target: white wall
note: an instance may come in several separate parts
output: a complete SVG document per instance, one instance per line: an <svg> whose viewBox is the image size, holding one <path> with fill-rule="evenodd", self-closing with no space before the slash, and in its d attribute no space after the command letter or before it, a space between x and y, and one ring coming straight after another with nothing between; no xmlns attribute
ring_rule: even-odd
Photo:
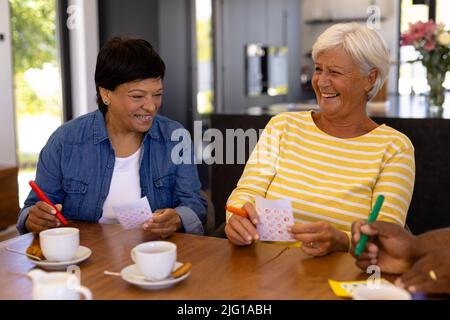
<svg viewBox="0 0 450 320"><path fill-rule="evenodd" d="M388 83L388 89L389 93L397 93L397 61L399 37L399 32L397 29L399 12L398 11L398 2L401 0L302 0L303 11L302 11L303 21L332 18L337 19L361 17L367 17L366 11L368 6L372 4L379 6L381 11L381 15L384 19L381 23L380 33L386 41L390 50L391 65ZM310 50L314 42L321 33L333 23L311 25L304 23L301 36L303 52L301 58L304 64L309 63L304 54Z"/></svg>
<svg viewBox="0 0 450 320"><path fill-rule="evenodd" d="M70 41L71 67L72 95L73 117L76 117L97 109L96 100L96 94L94 76L97 56L99 49L98 12L97 1L87 0L69 0L69 8L71 8L71 16L68 20L68 25L70 32L69 37Z"/></svg>
<svg viewBox="0 0 450 320"><path fill-rule="evenodd" d="M13 81L12 77L13 73L12 66L12 47L11 40L10 19L9 4L8 0L0 0L0 33L4 35L4 40L0 42L0 165L17 165L15 130L15 119L13 97Z"/></svg>

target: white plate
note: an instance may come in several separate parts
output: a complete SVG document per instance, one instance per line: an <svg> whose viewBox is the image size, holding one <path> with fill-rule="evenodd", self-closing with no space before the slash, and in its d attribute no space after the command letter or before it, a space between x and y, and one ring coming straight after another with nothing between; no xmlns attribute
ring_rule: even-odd
<svg viewBox="0 0 450 320"><path fill-rule="evenodd" d="M92 252L88 247L83 246L79 246L79 247L74 258L75 259L69 260L71 261L51 262L46 260L40 261L32 259L27 257L28 260L40 267L50 270L61 270L65 269L70 265L78 264L79 263L89 258Z"/></svg>
<svg viewBox="0 0 450 320"><path fill-rule="evenodd" d="M381 286L375 288L363 287L357 288L352 294L353 299L358 300L411 300L412 298L410 293L404 289L391 285L387 286L382 284Z"/></svg>
<svg viewBox="0 0 450 320"><path fill-rule="evenodd" d="M128 266L121 270L122 279L129 283L136 285L144 289L153 290L166 288L171 286L181 281L182 281L190 275L190 271L178 278L174 278L171 276L165 279L157 281L145 280L139 278L144 276L139 270L136 265L137 264L133 264ZM183 263L177 262L176 261L173 271L180 267Z"/></svg>

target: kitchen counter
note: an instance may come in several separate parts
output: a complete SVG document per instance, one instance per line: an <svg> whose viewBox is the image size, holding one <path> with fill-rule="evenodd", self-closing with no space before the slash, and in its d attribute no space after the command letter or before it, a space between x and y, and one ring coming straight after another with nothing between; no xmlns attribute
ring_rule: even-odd
<svg viewBox="0 0 450 320"><path fill-rule="evenodd" d="M426 96L420 95L412 95L390 96L387 102L368 102L368 114L373 117L396 118L422 119L437 118L450 119L450 93L448 91L444 105L444 109L442 114L433 114L428 111ZM315 100L296 103L283 103L266 106L253 106L241 112L240 114L259 115L267 114L272 115L287 111L302 111L314 109L319 110Z"/></svg>

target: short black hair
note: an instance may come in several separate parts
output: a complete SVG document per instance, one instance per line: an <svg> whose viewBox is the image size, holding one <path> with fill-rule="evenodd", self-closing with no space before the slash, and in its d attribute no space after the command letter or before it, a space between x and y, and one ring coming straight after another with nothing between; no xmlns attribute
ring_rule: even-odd
<svg viewBox="0 0 450 320"><path fill-rule="evenodd" d="M148 41L141 39L137 39L126 37L114 37L107 42L101 49L97 57L95 76L95 80L97 95L97 100L98 108L105 114L108 107L104 104L100 94L99 86L109 90L114 90L120 84L136 80L151 78L164 78L165 70L165 64L161 58Z"/></svg>

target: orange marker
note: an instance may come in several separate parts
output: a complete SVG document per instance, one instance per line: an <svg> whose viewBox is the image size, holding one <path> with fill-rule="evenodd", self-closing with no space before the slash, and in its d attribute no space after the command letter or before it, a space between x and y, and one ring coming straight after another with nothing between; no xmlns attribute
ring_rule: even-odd
<svg viewBox="0 0 450 320"><path fill-rule="evenodd" d="M225 206L225 210L226 210L234 214L236 214L242 217L247 218L248 218L248 214L247 213L244 209L240 208L232 207L234 206L227 206L229 205Z"/></svg>

